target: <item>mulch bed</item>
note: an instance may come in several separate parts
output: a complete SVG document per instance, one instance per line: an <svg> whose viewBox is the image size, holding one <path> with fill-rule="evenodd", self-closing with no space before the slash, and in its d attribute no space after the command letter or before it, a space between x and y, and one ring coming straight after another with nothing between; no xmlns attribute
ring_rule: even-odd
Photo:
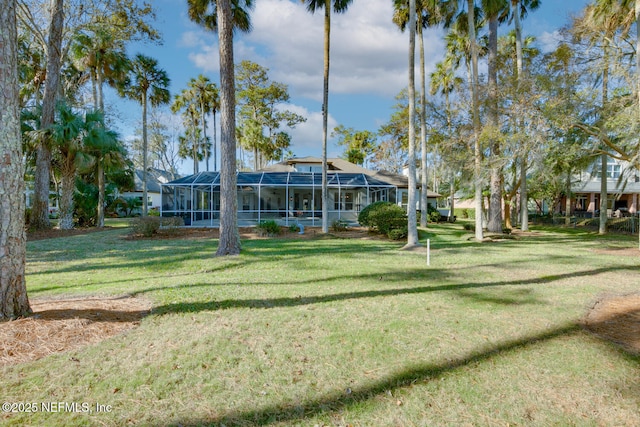
<svg viewBox="0 0 640 427"><path fill-rule="evenodd" d="M151 303L141 298L124 297L114 298L96 298L58 299L36 299L31 301L31 307L34 313L31 317L0 323L0 366L33 361L55 353L63 352L99 342L137 326L142 318L150 313Z"/></svg>
<svg viewBox="0 0 640 427"><path fill-rule="evenodd" d="M640 293L635 293L626 295L607 295L603 296L596 301L590 309L584 319L584 326L590 331L602 338L613 342L621 346L626 350L633 354L640 355Z"/></svg>

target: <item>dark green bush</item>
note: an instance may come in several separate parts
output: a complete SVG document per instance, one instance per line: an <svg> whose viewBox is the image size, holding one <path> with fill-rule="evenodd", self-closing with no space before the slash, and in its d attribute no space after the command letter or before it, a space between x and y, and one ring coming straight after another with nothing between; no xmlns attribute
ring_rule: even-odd
<svg viewBox="0 0 640 427"><path fill-rule="evenodd" d="M405 224L403 227L399 228L395 228L389 231L387 235L390 239L395 240L401 240L407 237L408 233L408 226L405 222Z"/></svg>
<svg viewBox="0 0 640 427"><path fill-rule="evenodd" d="M372 227L372 226L369 220L370 213L380 208L383 206L391 204L391 202L379 201L371 204L367 206L361 210L358 216L358 221L360 225L368 227Z"/></svg>
<svg viewBox="0 0 640 427"><path fill-rule="evenodd" d="M280 234L281 230L280 226L278 224L275 220L264 220L257 225L257 229L260 234L265 234L271 236Z"/></svg>
<svg viewBox="0 0 640 427"><path fill-rule="evenodd" d="M377 202L368 206L360 212L358 220L361 225L369 227L370 229L386 235L392 238L390 233L394 230L402 230L407 228L407 217L403 208L390 202ZM402 234L401 232L394 232L394 236L398 236Z"/></svg>
<svg viewBox="0 0 640 427"><path fill-rule="evenodd" d="M140 235L140 234L146 237L151 237L159 231L161 224L161 217L153 217L147 216L145 217L138 217L134 218L130 221L130 225L133 234Z"/></svg>
<svg viewBox="0 0 640 427"><path fill-rule="evenodd" d="M429 222L439 222L441 218L441 215L439 211L429 203L427 206L427 217Z"/></svg>

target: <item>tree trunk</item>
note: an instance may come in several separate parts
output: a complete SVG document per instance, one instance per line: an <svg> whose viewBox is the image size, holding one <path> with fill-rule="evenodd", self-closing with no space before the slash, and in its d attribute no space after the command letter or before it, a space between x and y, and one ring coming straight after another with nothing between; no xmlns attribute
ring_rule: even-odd
<svg viewBox="0 0 640 427"><path fill-rule="evenodd" d="M408 226L408 231L406 249L419 245L418 239L416 211L416 165L415 148L416 144L415 131L415 42L416 20L416 4L415 0L409 0L409 58L408 65L409 71L408 86L409 108L409 124L408 135L409 143L408 164L409 168L408 185L408 204L407 208Z"/></svg>
<svg viewBox="0 0 640 427"><path fill-rule="evenodd" d="M237 187L236 164L235 119L235 92L233 50L233 33L231 7L230 0L218 0L217 4L218 10L218 26L221 86L220 90L221 118L221 160L220 183L221 198L220 217L220 233L219 244L216 255L221 256L240 254L240 239L237 226Z"/></svg>
<svg viewBox="0 0 640 427"><path fill-rule="evenodd" d="M330 52L331 0L325 0L324 11L325 11L324 20L324 54L323 83L323 104L322 108L323 112L322 152L322 176L321 189L322 211L322 233L328 233L328 187L327 168L328 170L327 153L328 121L328 106L329 84L330 60Z"/></svg>
<svg viewBox="0 0 640 427"><path fill-rule="evenodd" d="M0 321L9 320L30 315L31 311L26 289L25 280L26 238L24 228L25 219L24 178L24 168L20 128L17 56L16 0L1 0L0 5L0 76L0 284Z"/></svg>
<svg viewBox="0 0 640 427"><path fill-rule="evenodd" d="M471 71L472 111L474 137L474 177L475 221L475 238L479 241L483 241L483 218L482 211L483 206L481 166L482 156L479 137L480 131L479 101L478 88L478 54L475 27L475 15L474 10L475 4L475 0L467 0L468 14L468 23L472 65Z"/></svg>
<svg viewBox="0 0 640 427"><path fill-rule="evenodd" d="M61 63L61 56L62 34L64 25L63 0L52 0L51 22L47 47L47 61L45 85L42 108L41 128L46 129L54 123L55 111L59 82ZM49 213L49 204L51 153L48 138L46 137L39 143L36 153L36 165L33 201L31 212L30 226L35 229L43 229L50 228Z"/></svg>
<svg viewBox="0 0 640 427"><path fill-rule="evenodd" d="M601 190L600 201L599 230L599 234L606 234L607 230L606 225L607 227L608 211L608 200L607 177L607 155L602 153L601 158Z"/></svg>
<svg viewBox="0 0 640 427"><path fill-rule="evenodd" d="M488 83L489 89L488 98L488 117L489 125L496 136L500 132L499 123L497 77L498 21L497 15L489 18L488 75ZM495 233L502 233L502 171L500 158L501 150L499 139L495 138L491 145L490 194L489 210L488 231Z"/></svg>
<svg viewBox="0 0 640 427"><path fill-rule="evenodd" d="M61 230L68 230L73 229L74 225L73 218L74 205L73 202L73 196L75 189L75 168L69 165L65 165L62 172L60 202L60 211L58 226Z"/></svg>
<svg viewBox="0 0 640 427"><path fill-rule="evenodd" d="M217 167L217 134L216 125L217 127L216 120L216 112L217 111L213 110L213 168L214 172L218 170Z"/></svg>
<svg viewBox="0 0 640 427"><path fill-rule="evenodd" d="M148 212L148 197L147 182L148 166L147 162L148 154L147 117L147 95L146 91L143 91L142 108L143 106L142 119L142 124L143 160L142 183L143 192L142 209L142 216L147 216Z"/></svg>
<svg viewBox="0 0 640 427"><path fill-rule="evenodd" d="M568 172L567 170L566 185L565 210L565 225L570 225L571 207L571 170L569 170Z"/></svg>
<svg viewBox="0 0 640 427"><path fill-rule="evenodd" d="M104 220L105 214L104 210L105 200L105 174L103 162L104 158L102 156L98 156L97 161L97 175L98 191L97 216L96 227L100 228L104 228Z"/></svg>
<svg viewBox="0 0 640 427"><path fill-rule="evenodd" d="M420 202L421 210L420 223L421 227L427 227L428 205L427 164L427 151L426 128L426 74L425 65L424 42L422 23L417 26L419 34L421 91L421 112L420 116L421 134L421 185Z"/></svg>

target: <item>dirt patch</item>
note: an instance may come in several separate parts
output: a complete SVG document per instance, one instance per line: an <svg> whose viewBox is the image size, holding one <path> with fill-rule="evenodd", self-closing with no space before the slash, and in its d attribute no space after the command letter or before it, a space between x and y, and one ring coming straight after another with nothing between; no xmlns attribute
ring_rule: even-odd
<svg viewBox="0 0 640 427"><path fill-rule="evenodd" d="M99 342L137 326L142 318L150 312L151 303L141 298L124 297L114 298L97 298L67 299L54 299L32 300L31 307L34 313L31 317L0 323L0 366L26 362L36 360L54 353L59 353Z"/></svg>
<svg viewBox="0 0 640 427"><path fill-rule="evenodd" d="M76 228L69 230L63 230L55 228L50 228L50 229L34 231L28 230L27 233L27 241L33 241L53 238L74 236L113 229L113 227L106 226L102 228L92 227L86 227Z"/></svg>
<svg viewBox="0 0 640 427"><path fill-rule="evenodd" d="M596 253L608 255L621 256L633 256L640 257L640 250L637 248L601 248L592 250Z"/></svg>
<svg viewBox="0 0 640 427"><path fill-rule="evenodd" d="M585 317L584 322L584 326L590 331L600 337L611 341L621 346L626 350L636 355L640 355L640 293L633 293L635 294L612 296L614 295L605 295L598 299L593 305Z"/></svg>

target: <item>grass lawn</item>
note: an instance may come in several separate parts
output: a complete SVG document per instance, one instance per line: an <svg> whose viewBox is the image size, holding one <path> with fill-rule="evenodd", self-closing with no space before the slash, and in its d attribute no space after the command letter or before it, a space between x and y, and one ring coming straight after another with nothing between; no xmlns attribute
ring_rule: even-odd
<svg viewBox="0 0 640 427"><path fill-rule="evenodd" d="M0 415L0 424L22 426L124 425L313 426L508 426L640 426L640 359L584 331L579 322L600 295L637 292L640 284L640 257L595 250L637 247L637 237L601 236L572 229L540 229L517 239L478 244L459 223L433 226L421 238L431 240L431 266L426 265L426 253L398 251L402 243L338 238L245 240L240 257L215 258L216 241L208 239L124 240L125 228L28 243L27 285L30 299L130 294L151 300L153 311L137 328L94 345L23 364L2 367L1 394L5 402L73 402L90 405L92 411ZM110 405L110 412L95 412L95 405Z"/></svg>

